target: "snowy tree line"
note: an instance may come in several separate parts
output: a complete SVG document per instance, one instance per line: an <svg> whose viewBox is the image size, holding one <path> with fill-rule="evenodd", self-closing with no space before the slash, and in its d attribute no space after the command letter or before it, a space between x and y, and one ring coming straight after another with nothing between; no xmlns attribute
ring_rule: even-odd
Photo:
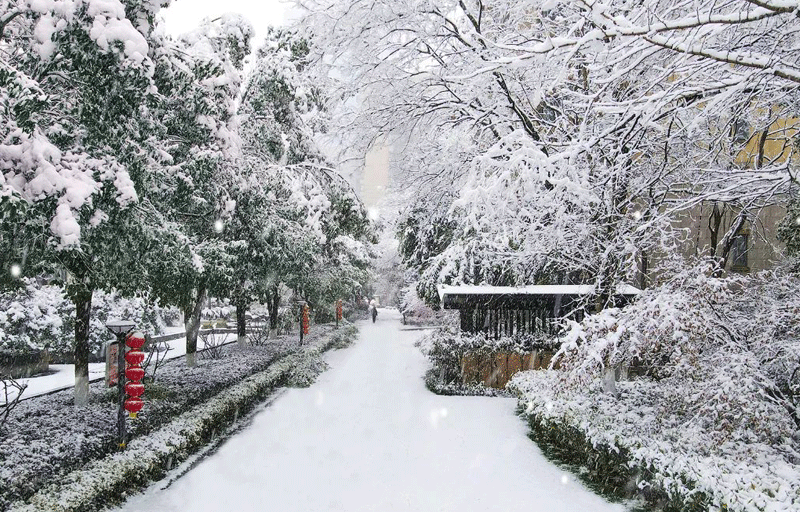
<svg viewBox="0 0 800 512"><path fill-rule="evenodd" d="M169 2L158 0L1 0L0 7L0 256L5 286L21 286L20 277L42 277L64 288L75 309L76 402L86 400L89 344L93 296L102 291L146 297L150 301L181 308L187 327L187 362L194 365L201 309L209 295L232 300L243 332L246 307L256 301L270 302L275 312L286 288L320 307L349 293L368 277L369 246L374 236L359 199L315 146L315 134L327 129L324 88L304 66L312 43L290 31L271 31L257 55L254 72L245 80L242 73L254 31L246 20L233 14L204 22L195 30L176 39L166 35L156 16Z"/></svg>
<svg viewBox="0 0 800 512"><path fill-rule="evenodd" d="M312 12L307 22L319 35L325 63L340 70L339 90L346 99L336 119L353 136L351 147L363 150L384 135L392 139L399 185L408 184L412 195L399 231L406 260L420 273L418 292L435 303L437 283L503 284L581 282L597 283L603 303L617 282L631 280L651 255L672 255L682 233L674 227L674 219L702 203L735 210L735 221L718 233L715 256L723 268L738 229L767 205L787 202L797 191L796 145L798 85L796 32L799 26L791 2L685 0L677 3L640 2L428 0L424 1L355 0L344 2L313 0L301 2ZM781 150L764 151L777 143Z"/></svg>
<svg viewBox="0 0 800 512"><path fill-rule="evenodd" d="M655 2L530 1L434 0L422 1L352 0L345 2L310 0L301 2L310 12L305 24L318 35L321 67L332 69L343 99L334 118L352 137L351 149L363 152L383 136L392 140L397 188L409 196L399 224L400 251L407 265L417 274L417 294L436 306L438 284L595 284L594 307L613 306L613 291L620 282L640 284L642 272L667 280L687 266L701 268L710 279L722 277L731 257L735 237L748 222L755 226L760 210L776 204L788 208L788 214L777 230L790 255L797 254L800 226L797 205L798 102L799 98L797 3L754 0ZM711 233L710 264L686 259L682 246L690 234L677 223L696 208L712 206L706 229ZM722 225L723 212L732 212L732 222ZM761 277L782 282L782 273Z"/></svg>
<svg viewBox="0 0 800 512"><path fill-rule="evenodd" d="M734 476L747 483L762 469L747 465L752 451L775 468L799 463L797 406L800 402L800 347L796 308L800 223L798 175L800 76L798 2L766 0L680 1L498 0L302 0L310 13L305 22L325 50L318 62L335 76L341 98L334 122L353 137L348 147L358 155L385 137L392 142L395 188L408 198L398 226L401 256L415 275L417 294L437 306L439 284L594 284L596 293L588 307L598 312L579 323L564 322L557 370L520 378L518 386L541 417L551 414L573 431L589 429L589 442L642 450L658 440L658 456L681 496L692 496L685 460L698 461L692 474L718 505L744 510L790 509L800 503L795 480L777 472L750 488L724 481L728 465L743 463ZM778 205L788 213L779 225L769 227L785 247L786 263L773 271L741 277L728 273L737 234L749 226L756 230L762 210ZM684 248L693 241L680 221L700 208L711 212L702 225L712 243L703 257L692 257ZM658 277L634 304L618 308L611 291L620 283L642 283L641 274ZM631 367L637 378L618 389L613 381ZM646 418L634 435L624 426ZM654 461L654 448L640 460ZM616 411L634 419L615 420Z"/></svg>

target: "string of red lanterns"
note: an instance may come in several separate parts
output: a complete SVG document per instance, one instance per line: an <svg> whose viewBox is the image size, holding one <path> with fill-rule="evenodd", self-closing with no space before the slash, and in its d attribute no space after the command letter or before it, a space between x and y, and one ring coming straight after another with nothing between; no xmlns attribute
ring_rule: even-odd
<svg viewBox="0 0 800 512"><path fill-rule="evenodd" d="M302 324L303 334L306 335L309 333L309 307L308 305L304 305L303 309L302 318Z"/></svg>
<svg viewBox="0 0 800 512"><path fill-rule="evenodd" d="M143 401L141 398L144 392L144 386L141 382L144 377L145 372L141 365L146 355L141 350L145 342L145 337L143 333L137 331L131 334L126 337L126 344L130 349L125 355L127 366L125 370L125 375L127 382L125 385L125 392L128 397L124 403L125 410L127 410L131 418L136 418L138 412L143 408Z"/></svg>

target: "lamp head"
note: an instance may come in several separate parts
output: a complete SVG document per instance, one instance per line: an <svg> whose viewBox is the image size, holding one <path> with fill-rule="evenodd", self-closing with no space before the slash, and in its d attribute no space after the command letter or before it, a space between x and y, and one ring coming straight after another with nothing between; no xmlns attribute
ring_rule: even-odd
<svg viewBox="0 0 800 512"><path fill-rule="evenodd" d="M114 320L115 321L110 321L105 324L108 330L115 334L120 334L127 333L135 327L135 323L130 321Z"/></svg>

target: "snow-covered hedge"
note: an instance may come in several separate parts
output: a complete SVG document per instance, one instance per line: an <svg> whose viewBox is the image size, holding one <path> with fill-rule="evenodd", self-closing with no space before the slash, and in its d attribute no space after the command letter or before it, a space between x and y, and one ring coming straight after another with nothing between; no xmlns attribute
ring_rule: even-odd
<svg viewBox="0 0 800 512"><path fill-rule="evenodd" d="M38 487L38 491L25 501L11 504L9 511L21 512L48 511L88 511L120 501L132 490L162 476L170 469L184 460L211 440L267 396L276 387L286 380L293 368L302 367L308 359L318 360L321 352L344 343L355 335L355 330L351 329L332 336L329 329L318 329L309 342L298 351L276 361L264 370L244 378L240 377L212 398L207 398L190 410L183 408L163 427L131 440L124 452L111 454L90 462L80 469Z"/></svg>
<svg viewBox="0 0 800 512"><path fill-rule="evenodd" d="M646 291L635 303L623 309L609 309L570 325L565 342L555 359L561 364L560 371L522 372L508 386L517 392L535 431L554 432L554 441L581 445L581 438L599 454L620 453L626 469L638 481L634 489L655 489L679 510L705 510L710 507L734 511L779 511L800 509L800 423L797 414L800 355L800 280L782 272L722 279L711 277L708 267L702 266L686 271L661 287ZM630 381L617 382L615 391L608 386L609 369L633 368L639 376Z"/></svg>
<svg viewBox="0 0 800 512"><path fill-rule="evenodd" d="M311 385L321 373L327 370L330 366L321 358L321 352L311 351L308 356L299 360L298 363L292 366L287 375L287 385L294 387L307 387ZM349 323L343 323L341 327L333 332L327 342L327 346L331 348L345 348L350 345L357 335L357 330L353 324Z"/></svg>
<svg viewBox="0 0 800 512"><path fill-rule="evenodd" d="M15 352L46 349L55 354L71 354L73 345L75 308L60 286L42 285L32 279L26 279L23 287L17 290L0 293L0 351ZM93 296L90 329L90 349L98 358L102 354L104 345L114 338L105 327L105 322L110 319L128 319L136 322L138 328L148 334L157 335L163 332L166 317L174 316L174 310L159 307L142 297L124 297L115 292L96 291Z"/></svg>
<svg viewBox="0 0 800 512"><path fill-rule="evenodd" d="M618 383L619 397L603 392L600 380L593 382L582 392L566 396L559 388L560 371L523 371L514 377L507 387L519 394L525 415L530 419L535 435L561 445L564 452L578 455L577 462L595 471L593 478L609 479L612 473L617 485L625 486L630 482L628 491L672 503L672 510L785 511L797 510L800 505L800 454L797 450L797 438L778 439L772 444L743 436L721 440L720 432L706 428L702 412L689 410L686 406L682 390L672 384L645 379ZM754 422L771 422L768 416L750 419ZM739 416L741 411L730 410L730 416Z"/></svg>

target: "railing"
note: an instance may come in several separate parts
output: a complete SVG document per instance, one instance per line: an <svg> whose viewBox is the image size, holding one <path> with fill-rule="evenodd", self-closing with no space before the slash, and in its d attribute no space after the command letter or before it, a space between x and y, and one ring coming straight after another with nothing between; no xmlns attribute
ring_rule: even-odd
<svg viewBox="0 0 800 512"><path fill-rule="evenodd" d="M181 338L185 338L186 332L180 332L148 338L148 343L163 343ZM24 395L19 399L22 401L38 397L50 395L55 393L73 388L75 384L72 384L33 394ZM212 328L210 329L200 329L199 334L214 332L214 333L231 334L235 334L238 332L236 328ZM196 353L201 353L206 351L235 343L238 340L234 340L225 342L216 347L210 347L198 349ZM92 383L101 381L105 379L105 375L92 378L88 381ZM256 326L250 326L246 328L246 332L254 332L260 327ZM177 354L175 355L166 357L167 360L176 359L186 354Z"/></svg>

